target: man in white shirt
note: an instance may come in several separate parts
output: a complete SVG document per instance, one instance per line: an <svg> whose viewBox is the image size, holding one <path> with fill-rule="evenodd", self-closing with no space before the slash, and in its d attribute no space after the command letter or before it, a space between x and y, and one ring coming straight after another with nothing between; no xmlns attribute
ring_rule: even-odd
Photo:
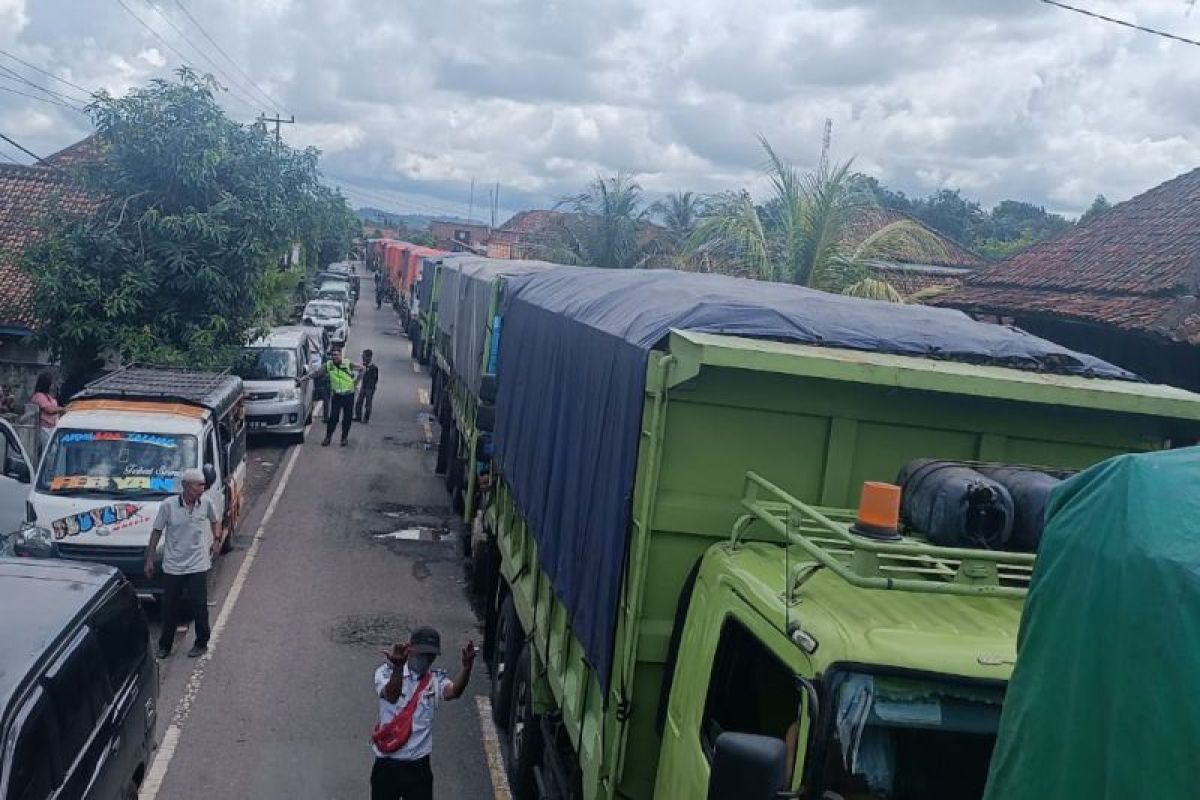
<svg viewBox="0 0 1200 800"><path fill-rule="evenodd" d="M413 712L411 733L406 743L393 753L383 753L373 745L375 760L371 775L371 800L433 800L433 778L430 762L433 721L441 702L459 699L468 684L476 652L473 643L468 641L461 651L461 668L453 680L447 679L445 671L431 667L440 652L440 634L432 628L423 626L413 632L408 643L396 643L390 651L383 651L387 661L375 671L375 687L379 702L379 725L386 725L407 706L427 673L431 676Z"/></svg>
<svg viewBox="0 0 1200 800"><path fill-rule="evenodd" d="M219 517L209 498L203 495L206 483L202 470L191 468L180 474L181 494L162 501L154 522L150 541L146 550L144 570L147 579L153 579L155 572L155 557L160 537L164 541L162 565L163 573L162 628L156 655L160 660L170 655L178 622L182 595L186 589L195 627L195 642L187 657L195 658L206 652L210 633L207 602L207 578L213 559L220 550L222 539Z"/></svg>

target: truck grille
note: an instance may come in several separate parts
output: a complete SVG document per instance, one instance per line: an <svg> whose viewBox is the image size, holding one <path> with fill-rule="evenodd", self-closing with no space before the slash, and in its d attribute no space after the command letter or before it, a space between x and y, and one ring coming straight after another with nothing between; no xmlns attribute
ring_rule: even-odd
<svg viewBox="0 0 1200 800"><path fill-rule="evenodd" d="M57 545L58 554L63 558L90 561L103 561L110 558L118 558L144 555L145 547L141 545L83 545L59 541Z"/></svg>
<svg viewBox="0 0 1200 800"><path fill-rule="evenodd" d="M277 395L277 392L253 392L247 394L247 399L251 401L258 401L275 399Z"/></svg>

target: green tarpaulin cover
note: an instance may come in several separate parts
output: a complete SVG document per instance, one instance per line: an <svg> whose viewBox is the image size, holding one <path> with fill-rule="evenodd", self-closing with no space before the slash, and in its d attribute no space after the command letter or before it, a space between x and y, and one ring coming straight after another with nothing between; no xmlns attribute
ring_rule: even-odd
<svg viewBox="0 0 1200 800"><path fill-rule="evenodd" d="M1115 457L1073 477L1054 491L1018 639L1018 659L1007 695L985 797L989 800L1129 800L1133 798L1186 798L1200 796L1200 545L1200 448Z"/></svg>

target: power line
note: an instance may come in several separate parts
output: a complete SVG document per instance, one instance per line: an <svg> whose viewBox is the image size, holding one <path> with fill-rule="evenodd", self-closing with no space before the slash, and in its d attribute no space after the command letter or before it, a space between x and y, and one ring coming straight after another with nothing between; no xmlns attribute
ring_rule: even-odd
<svg viewBox="0 0 1200 800"><path fill-rule="evenodd" d="M1200 41L1143 26L1108 16L1053 0L1041 0L1041 2L1080 14L1131 29L1187 44L1200 47Z"/></svg>
<svg viewBox="0 0 1200 800"><path fill-rule="evenodd" d="M199 47L177 26L153 0L145 0L146 4L150 6L184 42L200 55L217 73L229 83L229 90L232 94L235 88L238 92L240 99L244 102L249 102L249 107L253 108L258 104L246 95L244 88L237 84L203 49Z"/></svg>
<svg viewBox="0 0 1200 800"><path fill-rule="evenodd" d="M20 166L20 162L15 159L5 151L2 149L0 149L0 156L12 164Z"/></svg>
<svg viewBox="0 0 1200 800"><path fill-rule="evenodd" d="M115 0L118 4L146 30L156 39L178 57L183 65L191 69L196 72L199 72L186 56L185 56L132 10L123 0ZM245 101L230 92L231 99L235 99L245 105ZM247 107L253 109L255 105L248 105Z"/></svg>
<svg viewBox="0 0 1200 800"><path fill-rule="evenodd" d="M65 85L83 92L89 98L95 94L91 91L83 88L76 84L59 77L46 70L39 67L7 51L0 49L0 55L3 55L35 71L53 79Z"/></svg>
<svg viewBox="0 0 1200 800"><path fill-rule="evenodd" d="M76 99L46 88L26 78L21 74L10 68L0 64L0 72L6 73L13 78L35 89L64 102L69 107L82 113L83 109L73 104Z"/></svg>
<svg viewBox="0 0 1200 800"><path fill-rule="evenodd" d="M240 65L212 38L201 24L179 0L174 0L175 4L199 31L210 44L220 53L260 96L273 106L277 114L285 110L282 105L276 101L260 87Z"/></svg>
<svg viewBox="0 0 1200 800"><path fill-rule="evenodd" d="M84 113L79 109L62 102L32 94L2 85L0 85L0 91L4 91L48 104L64 108L75 111L79 113Z"/></svg>
<svg viewBox="0 0 1200 800"><path fill-rule="evenodd" d="M6 142L19 150L25 154L35 159L39 163L46 163L42 158L18 143L4 134L0 132L0 139Z"/></svg>
<svg viewBox="0 0 1200 800"><path fill-rule="evenodd" d="M418 205L411 201L399 200L376 191L363 189L337 176L330 176L338 187L358 195L372 202L381 202L407 209L411 212L422 215L462 217L462 209L451 209L447 207L430 204Z"/></svg>

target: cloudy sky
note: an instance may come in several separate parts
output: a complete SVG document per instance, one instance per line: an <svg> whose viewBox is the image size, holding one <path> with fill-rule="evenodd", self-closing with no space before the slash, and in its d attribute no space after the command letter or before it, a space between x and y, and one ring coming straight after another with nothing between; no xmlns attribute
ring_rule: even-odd
<svg viewBox="0 0 1200 800"><path fill-rule="evenodd" d="M651 195L682 188L705 192L761 184L760 134L802 166L816 160L825 119L833 120L833 155L909 194L956 187L987 204L1014 197L1076 215L1099 193L1121 200L1200 163L1200 48L1142 34L1030 0L572 0L0 0L0 131L39 155L51 152L87 134L88 119L75 111L15 93L61 102L8 73L78 99L82 89L121 93L186 61L207 72L220 65L232 90L221 100L231 115L247 122L263 111L297 117L282 133L290 144L322 148L324 173L356 202L404 212L466 213L471 180L476 180L475 216L486 216L488 188L499 182L501 212L549 204L599 173L633 172ZM1070 0L1071 4L1200 40L1200 13L1183 0ZM0 160L30 158L0 141ZM78 89L33 71L10 56L54 74Z"/></svg>

